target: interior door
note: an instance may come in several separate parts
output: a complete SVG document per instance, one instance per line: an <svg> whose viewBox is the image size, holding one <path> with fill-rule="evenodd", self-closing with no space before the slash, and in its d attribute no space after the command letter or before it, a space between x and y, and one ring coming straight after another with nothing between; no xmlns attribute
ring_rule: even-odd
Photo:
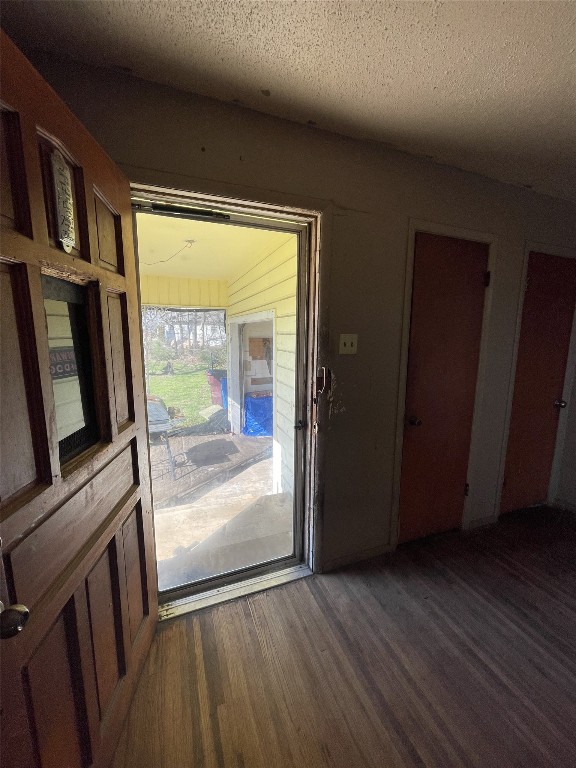
<svg viewBox="0 0 576 768"><path fill-rule="evenodd" d="M155 564L149 486L139 324L129 183L5 34L1 36L1 147L2 237L0 255L1 323L1 445L0 498L4 604L23 604L30 611L27 624L24 608L16 607L1 613L2 699L1 763L12 768L103 766L109 761L154 631L157 612Z"/></svg>
<svg viewBox="0 0 576 768"><path fill-rule="evenodd" d="M485 244L418 232L415 241L414 270L400 499L399 537L402 542L459 527L462 520L478 366L489 247Z"/></svg>
<svg viewBox="0 0 576 768"><path fill-rule="evenodd" d="M502 494L501 513L545 503L547 499L560 412L567 405L563 395L567 362L576 301L576 260L532 252L529 256L526 291L524 299L504 481Z"/></svg>

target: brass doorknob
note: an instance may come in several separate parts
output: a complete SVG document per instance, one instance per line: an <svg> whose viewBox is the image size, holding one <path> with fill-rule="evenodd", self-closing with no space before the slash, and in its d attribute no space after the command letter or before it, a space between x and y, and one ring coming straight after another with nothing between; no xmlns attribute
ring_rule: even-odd
<svg viewBox="0 0 576 768"><path fill-rule="evenodd" d="M7 639L15 636L23 630L29 618L30 613L27 607L21 604L14 604L4 608L0 601L0 639Z"/></svg>

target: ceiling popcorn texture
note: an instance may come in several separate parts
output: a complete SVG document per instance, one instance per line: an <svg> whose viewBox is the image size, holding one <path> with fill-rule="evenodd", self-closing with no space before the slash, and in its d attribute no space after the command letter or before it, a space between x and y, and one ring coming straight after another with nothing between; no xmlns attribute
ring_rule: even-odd
<svg viewBox="0 0 576 768"><path fill-rule="evenodd" d="M525 185L554 196L576 200L576 2L368 2L329 2L310 0L252 2L248 0L141 1L13 2L2 0L2 25L33 62L36 51L51 51L90 64L118 69L133 75L345 135L371 140L513 184Z"/></svg>

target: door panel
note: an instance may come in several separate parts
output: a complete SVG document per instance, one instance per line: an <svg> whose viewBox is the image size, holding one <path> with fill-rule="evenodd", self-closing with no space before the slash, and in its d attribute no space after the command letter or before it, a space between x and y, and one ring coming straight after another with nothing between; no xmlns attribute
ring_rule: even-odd
<svg viewBox="0 0 576 768"><path fill-rule="evenodd" d="M141 347L129 182L2 32L2 173L3 214L0 259L0 284L2 291L1 379L3 400L0 523L2 558L0 589L4 603L25 603L31 616L23 631L0 641L2 685L1 748L3 764L19 768L58 766L103 767L109 763L156 625L157 605L141 359Z"/></svg>
<svg viewBox="0 0 576 768"><path fill-rule="evenodd" d="M75 655L74 643L75 623L71 603L59 616L47 635L39 644L25 669L29 692L29 705L34 714L35 740L43 768L58 768L68 766L81 768L86 762L83 751L86 747L86 740L82 732L86 724L77 724L77 706L75 694L80 684L73 659Z"/></svg>
<svg viewBox="0 0 576 768"><path fill-rule="evenodd" d="M114 550L114 543L112 541L86 579L86 592L88 601L94 660L98 694L99 707L101 715L107 711L108 704L118 682L122 670L118 652L118 641L121 636L121 624L117 566L117 560Z"/></svg>
<svg viewBox="0 0 576 768"><path fill-rule="evenodd" d="M8 266L0 264L0 376L0 456L2 457L3 469L0 479L0 501L11 496L37 479L37 473L24 378L24 367L18 337L18 323L12 283L12 272Z"/></svg>
<svg viewBox="0 0 576 768"><path fill-rule="evenodd" d="M537 253L530 253L520 335L501 507L501 513L547 502L560 410L554 406L555 401L562 400L568 354L576 301L576 260Z"/></svg>
<svg viewBox="0 0 576 768"><path fill-rule="evenodd" d="M400 502L400 542L459 527L462 519L480 346L488 252L488 245L431 234L416 233L414 269Z"/></svg>

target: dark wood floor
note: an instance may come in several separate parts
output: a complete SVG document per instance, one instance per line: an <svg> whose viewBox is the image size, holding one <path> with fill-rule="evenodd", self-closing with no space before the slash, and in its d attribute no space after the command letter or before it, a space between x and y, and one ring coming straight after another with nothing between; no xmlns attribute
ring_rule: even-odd
<svg viewBox="0 0 576 768"><path fill-rule="evenodd" d="M510 516L493 529L467 534L449 534L402 547L393 555L332 574L316 576L210 609L159 627L116 757L115 768L205 767L248 768L336 768L413 766L447 768L458 766L533 768L571 768L576 766L576 516L546 510Z"/></svg>

